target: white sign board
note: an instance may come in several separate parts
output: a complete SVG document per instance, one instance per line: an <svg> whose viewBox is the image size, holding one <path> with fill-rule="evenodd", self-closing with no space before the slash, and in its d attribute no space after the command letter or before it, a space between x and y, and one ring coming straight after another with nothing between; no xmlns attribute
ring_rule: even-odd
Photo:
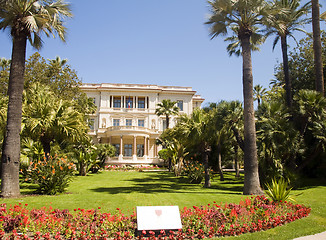
<svg viewBox="0 0 326 240"><path fill-rule="evenodd" d="M138 230L157 230L172 229L170 230L177 229L182 229L182 225L180 216L179 207L177 206L137 206L137 222Z"/></svg>

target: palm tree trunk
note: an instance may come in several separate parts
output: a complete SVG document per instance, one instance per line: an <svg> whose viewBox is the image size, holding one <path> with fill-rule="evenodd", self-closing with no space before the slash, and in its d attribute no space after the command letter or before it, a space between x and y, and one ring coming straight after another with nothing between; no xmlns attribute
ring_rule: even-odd
<svg viewBox="0 0 326 240"><path fill-rule="evenodd" d="M289 74L288 53L287 55L287 41L286 36L281 36L281 45L283 60L283 70L285 82L286 99L286 103L289 108L293 107L292 106L292 85L291 80Z"/></svg>
<svg viewBox="0 0 326 240"><path fill-rule="evenodd" d="M317 0L311 0L312 8L312 19L313 39L314 59L315 69L315 73L316 77L315 79L316 91L320 92L324 97L324 85L323 72L322 51L320 32L320 10L319 1Z"/></svg>
<svg viewBox="0 0 326 240"><path fill-rule="evenodd" d="M41 139L40 139L42 144L44 153L46 158L48 159L50 155L50 147L51 141L45 137L41 137Z"/></svg>
<svg viewBox="0 0 326 240"><path fill-rule="evenodd" d="M234 161L236 176L234 177L238 178L240 177L239 168L238 153L239 146L236 144L234 146L234 153L235 151L234 155L235 153L234 159Z"/></svg>
<svg viewBox="0 0 326 240"><path fill-rule="evenodd" d="M206 147L205 145L204 154L204 163L205 179L204 188L210 188L211 186L210 178L209 167L209 152L211 151L210 147Z"/></svg>
<svg viewBox="0 0 326 240"><path fill-rule="evenodd" d="M235 137L237 141L238 145L241 149L243 152L244 150L244 142L241 136L240 135L239 131L238 130L235 126L231 125L231 130L232 130Z"/></svg>
<svg viewBox="0 0 326 240"><path fill-rule="evenodd" d="M25 58L26 54L26 45L27 37L23 33L22 35L14 37L13 41L12 58L10 70L8 93L9 97L7 119L7 123L3 149L1 160L2 167L1 180L2 178L1 187L1 197L17 197L20 195L19 178L20 154L20 138L22 114L22 96L24 85Z"/></svg>
<svg viewBox="0 0 326 240"><path fill-rule="evenodd" d="M82 160L79 164L79 175L82 176L86 176L87 174L86 170L87 166Z"/></svg>
<svg viewBox="0 0 326 240"><path fill-rule="evenodd" d="M243 69L243 84L244 106L244 169L245 173L244 180L244 188L243 193L244 195L257 194L262 194L263 192L260 186L259 176L258 171L258 163L256 141L255 117L254 113L253 100L253 87L252 64L251 55L250 40L250 36L247 32L240 38L242 45Z"/></svg>
<svg viewBox="0 0 326 240"><path fill-rule="evenodd" d="M169 126L169 117L170 116L166 115L166 127L168 130Z"/></svg>
<svg viewBox="0 0 326 240"><path fill-rule="evenodd" d="M224 181L224 177L222 168L222 164L221 161L222 163L221 150L221 146L219 143L217 147L218 155L218 170L220 177L220 181Z"/></svg>

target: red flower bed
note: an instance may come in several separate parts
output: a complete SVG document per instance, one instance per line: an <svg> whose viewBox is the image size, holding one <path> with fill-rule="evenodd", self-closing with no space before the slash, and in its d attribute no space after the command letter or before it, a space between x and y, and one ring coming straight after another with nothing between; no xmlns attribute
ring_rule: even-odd
<svg viewBox="0 0 326 240"><path fill-rule="evenodd" d="M215 203L211 205L198 207L186 208L181 209L181 217L183 228L177 231L144 231L137 235L136 214L126 215L121 213L119 209L117 214L106 213L102 213L100 208L95 210L75 209L72 214L67 210L61 210L49 208L27 210L27 206L20 204L8 208L5 203L0 205L0 239L101 239L158 239L197 239L236 235L270 229L307 216L311 209L304 206L288 202L280 203L271 202L263 196L258 196L243 200L238 204L227 204L219 205Z"/></svg>

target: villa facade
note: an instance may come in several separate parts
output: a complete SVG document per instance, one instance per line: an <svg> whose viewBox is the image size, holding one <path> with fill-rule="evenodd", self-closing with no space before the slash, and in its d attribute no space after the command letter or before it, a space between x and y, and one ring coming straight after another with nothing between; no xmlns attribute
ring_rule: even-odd
<svg viewBox="0 0 326 240"><path fill-rule="evenodd" d="M169 99L176 102L181 114L191 114L194 108L200 108L204 99L189 87L164 86L152 85L130 84L116 84L105 83L101 84L83 84L80 89L86 93L88 97L92 98L98 110L90 117L91 125L91 131L88 133L92 136L94 143L109 143L116 147L116 156L109 159L109 164L126 164L130 165L151 164L162 164L161 160L157 157L160 147L156 145L156 140L166 127L166 123L165 116L158 117L155 113L158 104L164 99ZM171 115L170 123L170 127L174 127L176 117Z"/></svg>

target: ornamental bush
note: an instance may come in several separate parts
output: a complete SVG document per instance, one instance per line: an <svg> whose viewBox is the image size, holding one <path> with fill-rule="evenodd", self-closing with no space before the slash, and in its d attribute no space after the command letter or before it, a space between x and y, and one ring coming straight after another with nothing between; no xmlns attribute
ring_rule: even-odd
<svg viewBox="0 0 326 240"><path fill-rule="evenodd" d="M194 162L186 162L183 170L183 174L187 176L190 182L190 183L197 184L201 183L204 178L205 174L204 165L196 161L192 161Z"/></svg>
<svg viewBox="0 0 326 240"><path fill-rule="evenodd" d="M291 193L292 188L288 188L288 184L286 180L283 178L279 178L278 180L274 178L271 184L266 183L267 190L265 191L266 193L273 201L280 202L288 200L294 201L293 200L290 196L290 191Z"/></svg>
<svg viewBox="0 0 326 240"><path fill-rule="evenodd" d="M36 160L30 161L29 167L25 170L23 174L25 175L25 181L30 181L38 185L37 192L43 194L54 195L58 193L62 193L69 184L73 176L75 169L75 165L66 158L60 158L57 156L49 156L48 158L44 157L43 161Z"/></svg>

